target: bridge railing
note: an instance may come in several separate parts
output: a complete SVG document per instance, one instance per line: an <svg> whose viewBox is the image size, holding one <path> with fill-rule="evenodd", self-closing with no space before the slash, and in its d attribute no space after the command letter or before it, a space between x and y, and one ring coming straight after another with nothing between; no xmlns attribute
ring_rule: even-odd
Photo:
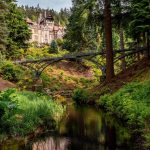
<svg viewBox="0 0 150 150"><path fill-rule="evenodd" d="M35 74L38 78L44 70L46 68L50 65L57 62L64 60L67 60L72 61L84 58L90 58L91 60L98 55L103 57L104 59L106 55L106 54L105 50L103 50L99 52L87 51L89 52L84 52L72 53L66 54L62 56L56 57L51 57L32 60L25 60L15 61L14 63L20 64L29 68L30 68L35 71ZM114 63L115 63L120 60L121 62L121 60L130 56L136 55L137 54L142 53L148 49L146 48L140 47L142 48L133 49L115 50L114 51ZM107 68L105 67L105 63L104 65L100 65L99 68L102 70L101 68ZM105 74L106 69L103 69L103 74ZM94 59L93 62L95 61L96 62Z"/></svg>

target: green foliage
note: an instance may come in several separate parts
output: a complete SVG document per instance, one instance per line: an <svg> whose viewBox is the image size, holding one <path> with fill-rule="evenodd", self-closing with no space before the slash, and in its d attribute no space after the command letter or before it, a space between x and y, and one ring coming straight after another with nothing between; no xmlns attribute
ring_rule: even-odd
<svg viewBox="0 0 150 150"><path fill-rule="evenodd" d="M0 65L1 67L4 63L5 60L6 62L6 58L5 53L4 55L1 51L0 53Z"/></svg>
<svg viewBox="0 0 150 150"><path fill-rule="evenodd" d="M89 95L90 96L86 90L82 89L76 89L76 91L75 89L72 97L74 101L75 100L77 104L83 104L86 103L84 104L88 103L89 99Z"/></svg>
<svg viewBox="0 0 150 150"><path fill-rule="evenodd" d="M23 72L23 70L18 66L13 63L14 62L8 61L3 61L5 62L1 63L0 68L0 73L3 77L5 79L11 81L17 82L20 78L20 77Z"/></svg>
<svg viewBox="0 0 150 150"><path fill-rule="evenodd" d="M48 86L48 84L49 86L51 81L50 76L43 72L41 75L42 82L44 87Z"/></svg>
<svg viewBox="0 0 150 150"><path fill-rule="evenodd" d="M150 147L150 134L147 133L145 136L146 142L145 146L148 147Z"/></svg>
<svg viewBox="0 0 150 150"><path fill-rule="evenodd" d="M58 39L56 40L58 47L59 45L59 49L62 49L63 48L64 40L62 39Z"/></svg>
<svg viewBox="0 0 150 150"><path fill-rule="evenodd" d="M53 40L50 45L49 52L50 53L58 53L58 46L57 41Z"/></svg>
<svg viewBox="0 0 150 150"><path fill-rule="evenodd" d="M149 13L150 11L149 2L148 0L138 1L140 0L136 0L132 2L132 10L131 8L132 12L133 19L130 23L130 28L132 33L135 39L136 38L137 40L137 34L139 37L141 33L144 33L149 32L150 28L150 24L149 23L150 17Z"/></svg>
<svg viewBox="0 0 150 150"><path fill-rule="evenodd" d="M73 3L72 13L69 19L69 24L67 25L67 29L65 37L65 47L70 51L82 51L86 49L98 50L100 46L101 41L100 38L101 26L100 28L101 22L98 20L101 19L100 3L96 1L86 1L82 0L78 1L74 0ZM92 19L92 23L91 21Z"/></svg>
<svg viewBox="0 0 150 150"><path fill-rule="evenodd" d="M5 49L6 47L6 43L7 33L8 35L7 30L7 26L5 20L5 13L7 10L7 6L4 0L0 0L0 51L4 51L3 52L7 49Z"/></svg>
<svg viewBox="0 0 150 150"><path fill-rule="evenodd" d="M7 57L14 58L18 58L19 52L20 54L19 49L22 48L27 48L27 41L28 41L30 37L30 32L27 23L26 23L23 15L21 11L20 12L16 5L16 4L12 2L8 2L7 4L8 6L8 10L5 15L5 20L7 25L8 33L9 33L7 37Z"/></svg>
<svg viewBox="0 0 150 150"><path fill-rule="evenodd" d="M51 129L54 129L61 118L63 114L64 110L64 108L60 105L56 103L49 97L45 95L38 93L34 93L26 91L24 91L20 92L14 89L10 89L1 93L0 94L0 110L3 111L3 115L1 116L1 120L0 124L1 128L1 133L5 133L9 135L15 135L13 136L20 135L25 135L35 131L38 127L43 127Z"/></svg>
<svg viewBox="0 0 150 150"><path fill-rule="evenodd" d="M117 33L115 32L117 31L113 32L112 36L113 40L113 48L116 49L120 49L119 37Z"/></svg>
<svg viewBox="0 0 150 150"><path fill-rule="evenodd" d="M102 97L100 99L98 102L99 105L104 107L108 111L112 113L117 115L117 116L125 121L130 125L133 127L141 127L145 126L145 121L150 115L150 110L149 112L150 106L150 83L148 82L146 83L132 83L127 85L123 88L114 94L113 95L109 95L109 94Z"/></svg>
<svg viewBox="0 0 150 150"><path fill-rule="evenodd" d="M28 48L25 54L25 58L28 59L37 59L45 57L48 57L49 56L48 49L47 47L41 48L32 47Z"/></svg>

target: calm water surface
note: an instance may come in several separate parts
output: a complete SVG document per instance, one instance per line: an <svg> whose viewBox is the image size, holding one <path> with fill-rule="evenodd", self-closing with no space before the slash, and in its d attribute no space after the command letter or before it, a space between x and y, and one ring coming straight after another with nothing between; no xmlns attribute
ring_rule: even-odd
<svg viewBox="0 0 150 150"><path fill-rule="evenodd" d="M108 115L101 110L96 109L89 107L76 107L72 105L67 107L67 113L66 115L61 122L58 128L58 133L53 134L51 133L42 135L39 137L30 141L18 142L11 141L4 144L2 145L0 149L5 150L129 150L129 149L133 150L134 148L133 143L132 143L130 139L130 135L127 130L126 128L122 127L122 125L121 124L117 122L115 118ZM135 146L137 144L135 143L134 143Z"/></svg>

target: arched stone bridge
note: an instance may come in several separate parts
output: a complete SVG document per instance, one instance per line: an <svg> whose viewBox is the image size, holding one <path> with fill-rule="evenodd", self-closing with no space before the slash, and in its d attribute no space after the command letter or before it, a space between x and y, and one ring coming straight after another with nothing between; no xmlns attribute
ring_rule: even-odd
<svg viewBox="0 0 150 150"><path fill-rule="evenodd" d="M25 60L15 61L16 64L19 64L23 66L27 67L31 69L35 72L35 77L38 78L39 78L42 72L50 65L58 62L63 60L72 61L78 60L81 59L87 59L91 61L97 65L102 71L103 73L103 65L97 62L94 58L99 55L105 58L106 53L104 51L98 52L94 52L90 51L92 52L83 52L73 53L65 54L64 56L56 57L52 57L39 59L33 60ZM123 51L121 50L115 50L114 53L114 63L124 58L132 56L138 53L144 53L142 52L146 50L146 48L140 48L136 49L127 49Z"/></svg>

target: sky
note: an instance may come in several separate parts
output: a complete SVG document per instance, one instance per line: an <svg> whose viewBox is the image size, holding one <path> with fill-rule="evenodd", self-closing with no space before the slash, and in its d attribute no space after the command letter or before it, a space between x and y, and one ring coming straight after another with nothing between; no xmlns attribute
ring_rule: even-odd
<svg viewBox="0 0 150 150"><path fill-rule="evenodd" d="M39 4L41 8L48 8L53 9L57 11L58 11L62 8L66 8L64 7L69 8L70 8L72 4L71 1L72 0L17 0L18 5L22 5L37 6Z"/></svg>

